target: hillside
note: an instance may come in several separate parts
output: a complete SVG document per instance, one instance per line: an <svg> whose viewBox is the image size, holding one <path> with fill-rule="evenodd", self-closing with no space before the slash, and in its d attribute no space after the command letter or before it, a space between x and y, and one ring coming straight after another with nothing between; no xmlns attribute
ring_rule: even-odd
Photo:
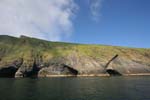
<svg viewBox="0 0 150 100"><path fill-rule="evenodd" d="M98 76L121 75L150 75L150 49L120 47L116 46L93 45L78 44L58 42L53 42L41 40L39 39L22 36L20 38L10 37L12 36L1 35L0 38L0 77L35 77L39 76L39 77L62 76Z"/></svg>

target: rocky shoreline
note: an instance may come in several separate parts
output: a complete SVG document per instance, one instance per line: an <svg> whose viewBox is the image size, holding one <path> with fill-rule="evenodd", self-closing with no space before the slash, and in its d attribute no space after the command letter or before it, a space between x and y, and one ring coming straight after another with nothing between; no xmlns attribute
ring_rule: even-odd
<svg viewBox="0 0 150 100"><path fill-rule="evenodd" d="M42 75L38 76L40 78L47 78L60 77L111 77L111 75L107 74L100 74L96 75L90 74L92 75L88 75L84 74L86 75L44 75L46 76ZM141 73L137 74L125 74L121 76L150 76L150 73ZM17 76L14 78L20 78L22 77L17 77Z"/></svg>
<svg viewBox="0 0 150 100"><path fill-rule="evenodd" d="M112 75L106 74L100 74L96 75L90 74L92 75L52 75L40 76L37 77L110 77ZM125 74L121 76L150 76L150 73L141 73L137 74Z"/></svg>

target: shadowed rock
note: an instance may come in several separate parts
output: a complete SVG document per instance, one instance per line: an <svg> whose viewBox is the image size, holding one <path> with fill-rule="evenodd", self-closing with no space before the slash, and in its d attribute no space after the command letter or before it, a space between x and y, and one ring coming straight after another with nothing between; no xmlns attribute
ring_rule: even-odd
<svg viewBox="0 0 150 100"><path fill-rule="evenodd" d="M23 60L21 57L20 59L15 61L10 65L6 65L2 68L0 70L0 77L8 77L12 78L15 77L15 74L20 66L22 65L23 61Z"/></svg>
<svg viewBox="0 0 150 100"><path fill-rule="evenodd" d="M39 76L53 75L59 75L57 76L62 75L69 75L76 76L78 73L79 72L75 69L70 67L70 66L63 64L57 64L53 65L48 66L50 67L42 68L39 72Z"/></svg>
<svg viewBox="0 0 150 100"><path fill-rule="evenodd" d="M31 71L25 71L23 75L25 76L23 77L37 77L38 75L38 71L39 73L40 68L37 67L36 63L34 63Z"/></svg>
<svg viewBox="0 0 150 100"><path fill-rule="evenodd" d="M68 66L64 64L61 65L64 66L64 70L65 68L71 73L69 74L76 75L78 74L78 71L75 69Z"/></svg>
<svg viewBox="0 0 150 100"><path fill-rule="evenodd" d="M116 55L110 60L108 62L105 67L107 69L108 68L110 63L118 57L119 55L118 54Z"/></svg>
<svg viewBox="0 0 150 100"><path fill-rule="evenodd" d="M18 70L15 75L15 77L37 77L38 75L38 73L40 69L39 65L37 64L35 60L34 59L34 63L32 65L28 66L22 65Z"/></svg>
<svg viewBox="0 0 150 100"><path fill-rule="evenodd" d="M6 77L13 78L14 77L17 70L18 69L13 66L11 66L7 68L2 68L0 71L0 77Z"/></svg>
<svg viewBox="0 0 150 100"><path fill-rule="evenodd" d="M120 76L123 75L116 70L112 69L108 69L106 70L109 75L112 76Z"/></svg>
<svg viewBox="0 0 150 100"><path fill-rule="evenodd" d="M105 67L106 68L106 72L111 76L121 76L123 74L120 73L115 69L111 66L109 66L119 55L118 54L116 55L110 60L108 62Z"/></svg>

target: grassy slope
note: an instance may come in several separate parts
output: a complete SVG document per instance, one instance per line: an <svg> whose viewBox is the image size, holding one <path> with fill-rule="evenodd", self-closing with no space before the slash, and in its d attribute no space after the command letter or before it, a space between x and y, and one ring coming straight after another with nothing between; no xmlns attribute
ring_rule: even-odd
<svg viewBox="0 0 150 100"><path fill-rule="evenodd" d="M32 60L36 57L42 57L44 61L46 61L52 58L65 57L71 54L75 54L74 53L78 54L78 56L90 57L90 58L102 61L107 61L113 56L117 54L127 59L131 59L136 61L141 62L148 64L149 64L150 60L150 49L129 48L123 47L113 46L95 45L74 44L70 43L56 42L51 42L27 37L17 38L4 35L1 35L0 38L0 65L6 64L15 60L15 59L22 58L22 56L27 63L32 62Z"/></svg>

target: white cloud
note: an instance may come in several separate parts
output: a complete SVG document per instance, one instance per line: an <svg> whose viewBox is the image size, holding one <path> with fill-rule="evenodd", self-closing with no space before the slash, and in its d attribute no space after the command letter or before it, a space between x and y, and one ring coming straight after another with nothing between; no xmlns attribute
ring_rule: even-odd
<svg viewBox="0 0 150 100"><path fill-rule="evenodd" d="M91 12L92 18L94 21L98 21L101 15L100 11L102 6L102 1L104 0L89 0L89 3Z"/></svg>
<svg viewBox="0 0 150 100"><path fill-rule="evenodd" d="M77 9L77 5L75 4L73 0L0 0L0 34L7 35L17 36L23 35L40 38L44 39L57 41L62 39L62 37L66 37L70 35L72 30L73 22L72 24L72 19L74 15L74 11Z"/></svg>

